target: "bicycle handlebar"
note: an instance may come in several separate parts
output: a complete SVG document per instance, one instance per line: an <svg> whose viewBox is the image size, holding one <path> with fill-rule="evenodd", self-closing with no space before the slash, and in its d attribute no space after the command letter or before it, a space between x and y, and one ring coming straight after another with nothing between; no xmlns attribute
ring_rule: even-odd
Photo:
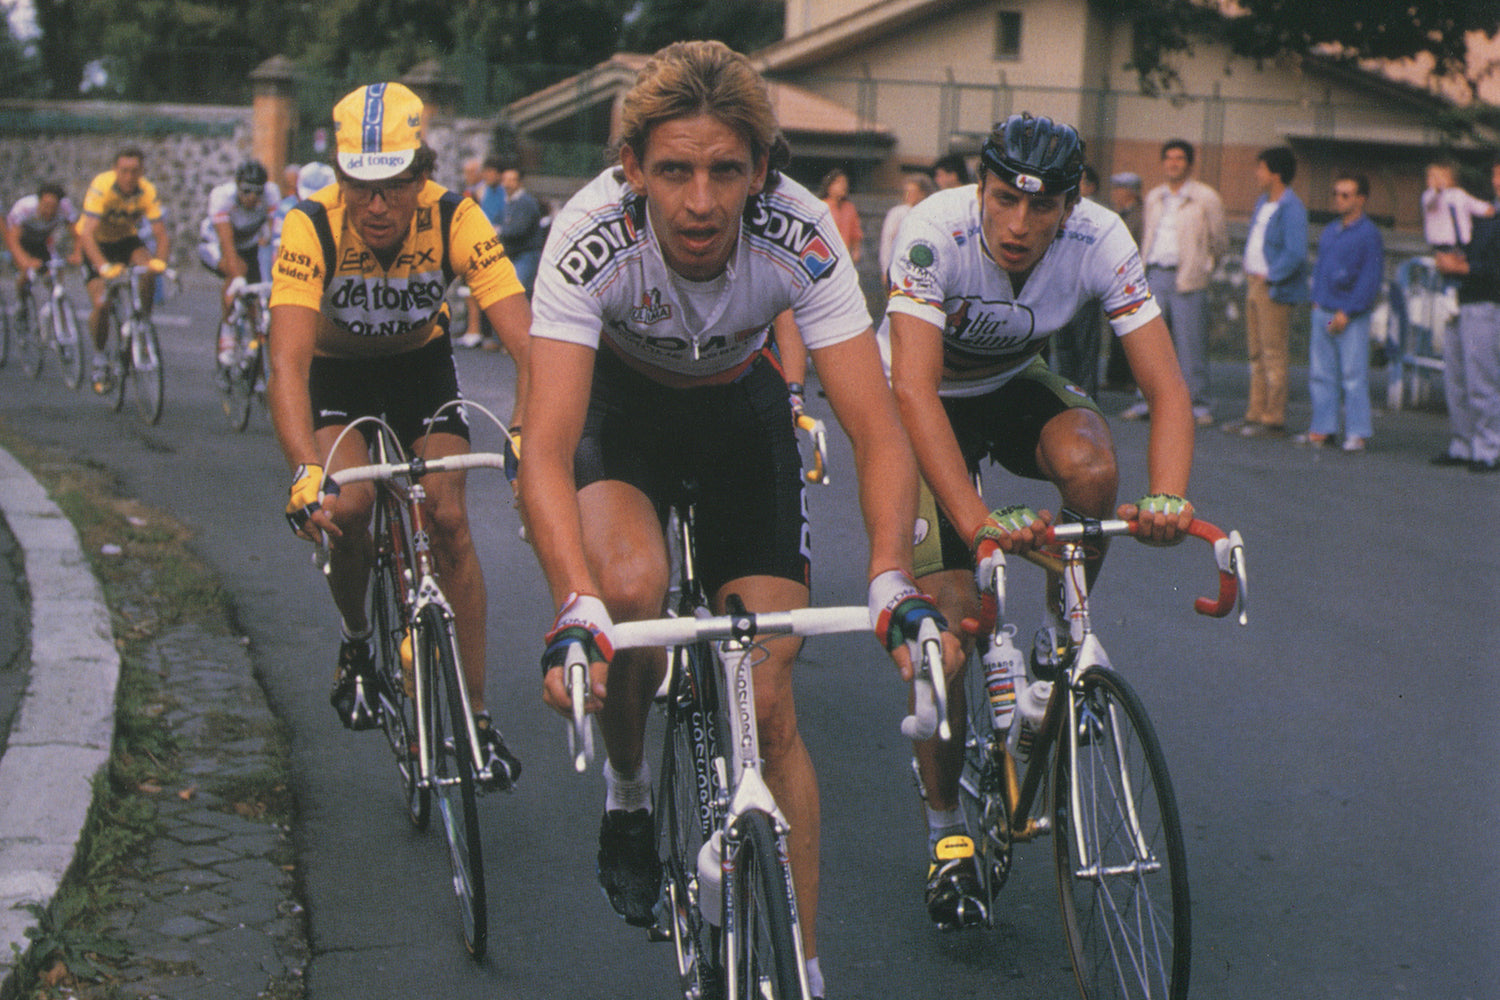
<svg viewBox="0 0 1500 1000"><path fill-rule="evenodd" d="M800 413L795 420L796 428L807 433L813 450L813 468L804 473L806 480L815 484L830 485L827 462L827 449L826 428L823 421L809 416L805 413Z"/></svg>
<svg viewBox="0 0 1500 1000"><path fill-rule="evenodd" d="M869 609L863 606L840 606L710 617L673 617L614 624L613 649L680 646L696 642L731 639L750 644L764 636L789 635L804 637L866 631L870 629ZM927 739L937 732L945 741L952 737L948 720L946 680L942 665L941 634L934 622L927 618L922 624L917 643L923 652L921 665L913 664L916 711L902 721L901 730L912 739ZM567 725L569 748L576 772L582 773L593 759L592 729L583 710L588 688L588 659L581 643L571 644L564 661L573 717Z"/></svg>
<svg viewBox="0 0 1500 1000"><path fill-rule="evenodd" d="M1194 600L1194 609L1203 616L1224 617L1239 607L1239 624L1247 624L1246 598L1247 578L1244 541L1237 530L1227 534L1212 523L1196 518L1189 524L1188 533L1212 545L1219 572L1219 590L1216 598L1201 597ZM1072 542L1127 534L1136 535L1140 529L1139 522L1118 520L1086 521L1050 526L1043 543Z"/></svg>
<svg viewBox="0 0 1500 1000"><path fill-rule="evenodd" d="M327 475L325 479L341 486L357 482L390 479L415 480L427 474L479 468L492 468L504 471L516 463L508 439L505 453L474 452L429 459L415 457L403 462L377 463L349 467Z"/></svg>

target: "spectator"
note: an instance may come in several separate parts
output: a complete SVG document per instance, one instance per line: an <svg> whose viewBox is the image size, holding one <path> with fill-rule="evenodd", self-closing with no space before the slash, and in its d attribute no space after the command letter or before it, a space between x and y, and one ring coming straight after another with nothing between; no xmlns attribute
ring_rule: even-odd
<svg viewBox="0 0 1500 1000"><path fill-rule="evenodd" d="M1319 238L1317 258L1313 272L1310 347L1310 389L1313 411L1309 430L1295 439L1295 443L1322 448L1331 444L1339 426L1341 388L1343 396L1344 434L1343 451L1362 452L1373 432L1368 378L1370 315L1380 290L1384 264L1384 246L1376 225L1363 213L1370 187L1365 174L1339 173L1333 184L1334 205L1340 216L1328 224Z"/></svg>
<svg viewBox="0 0 1500 1000"><path fill-rule="evenodd" d="M1434 256L1439 272L1460 277L1458 292L1460 311L1456 334L1451 332L1444 349L1444 382L1451 432L1449 446L1431 461L1440 466L1466 465L1474 473L1500 472L1500 218L1476 218L1469 244L1460 250L1440 251ZM1500 155L1491 165L1491 185L1500 207Z"/></svg>
<svg viewBox="0 0 1500 1000"><path fill-rule="evenodd" d="M533 291L543 245L544 235L541 228L542 210L540 202L522 187L523 174L518 166L510 166L501 172L500 179L506 198L503 224L499 228L499 235L529 299Z"/></svg>
<svg viewBox="0 0 1500 1000"><path fill-rule="evenodd" d="M822 180L818 195L829 208L835 225L849 252L851 264L857 264L861 261L863 234L857 208L849 198L850 181L846 172L840 168L835 168L827 173Z"/></svg>
<svg viewBox="0 0 1500 1000"><path fill-rule="evenodd" d="M961 153L950 153L938 158L933 165L933 177L939 190L944 190L973 183L965 158Z"/></svg>
<svg viewBox="0 0 1500 1000"><path fill-rule="evenodd" d="M1285 436L1289 326L1292 308L1307 300L1307 210L1289 185L1296 174L1296 160L1290 148L1273 146L1258 153L1255 176L1262 193L1255 206L1243 259L1247 285L1245 323L1250 372L1249 402L1243 418L1225 423L1224 430L1244 437Z"/></svg>
<svg viewBox="0 0 1500 1000"><path fill-rule="evenodd" d="M1144 211L1142 252L1148 284L1157 298L1171 332L1178 360L1191 394L1195 426L1204 427L1213 425L1208 369L1207 286L1218 259L1228 250L1222 202L1215 189L1191 177L1195 159L1195 148L1183 139L1171 139L1162 145L1160 157L1165 181L1147 194ZM1150 413L1142 400L1121 413L1123 419L1143 419Z"/></svg>
<svg viewBox="0 0 1500 1000"><path fill-rule="evenodd" d="M1433 250L1449 250L1470 243L1473 219L1494 217L1495 205L1474 196L1457 184L1457 166L1451 160L1439 160L1429 164L1426 171L1427 187L1421 198L1424 237Z"/></svg>
<svg viewBox="0 0 1500 1000"><path fill-rule="evenodd" d="M463 195L472 199L477 203L481 202L484 193L482 175L483 159L474 155L464 160L461 167Z"/></svg>
<svg viewBox="0 0 1500 1000"><path fill-rule="evenodd" d="M506 193L501 181L501 175L505 165L499 157L491 155L483 160L479 172L479 183L474 189L476 201L497 231L503 226L506 203ZM482 347L488 350L500 350L502 345L497 334L482 311L469 308L469 319L466 332L455 340L458 346L467 348Z"/></svg>
<svg viewBox="0 0 1500 1000"><path fill-rule="evenodd" d="M883 287L889 287L888 276L892 251L900 226L912 207L936 190L936 183L925 174L912 174L904 179L902 201L890 209L885 216L881 231L878 252Z"/></svg>
<svg viewBox="0 0 1500 1000"><path fill-rule="evenodd" d="M1099 175L1097 170L1090 165L1086 164L1082 168L1083 172L1080 181L1079 190L1080 196L1098 203L1097 194L1099 187Z"/></svg>
<svg viewBox="0 0 1500 1000"><path fill-rule="evenodd" d="M1142 182L1140 176L1131 172L1119 172L1110 177L1110 204L1121 217L1134 240L1140 245L1142 238ZM1127 390L1134 387L1134 380L1122 347L1117 337L1108 339L1108 356L1103 379L1103 388L1117 390Z"/></svg>

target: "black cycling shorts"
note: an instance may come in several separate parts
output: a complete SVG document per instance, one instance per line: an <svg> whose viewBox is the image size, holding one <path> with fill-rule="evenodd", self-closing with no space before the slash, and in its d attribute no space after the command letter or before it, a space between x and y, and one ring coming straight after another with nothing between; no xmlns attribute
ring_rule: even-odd
<svg viewBox="0 0 1500 1000"><path fill-rule="evenodd" d="M597 352L590 403L574 466L578 489L602 480L623 481L639 489L653 502L663 523L685 480L696 484L696 569L707 593L713 595L728 581L752 575L774 576L810 585L810 541L799 455L785 380L769 354L763 352L739 378L728 384L681 389L666 387L627 367L607 346Z"/></svg>
<svg viewBox="0 0 1500 1000"><path fill-rule="evenodd" d="M30 230L23 229L19 238L20 247L24 252L45 264L52 259L52 254L49 237Z"/></svg>
<svg viewBox="0 0 1500 1000"><path fill-rule="evenodd" d="M309 387L315 429L349 424L361 416L380 416L392 427L405 449L411 450L415 441L429 433L449 433L469 440L468 423L462 407L451 407L428 429L427 419L447 402L462 398L450 338L445 334L412 351L384 357L352 359L314 356L310 370ZM366 440L373 440L373 427L365 432Z"/></svg>
<svg viewBox="0 0 1500 1000"><path fill-rule="evenodd" d="M247 251L238 251L246 269L244 277L247 284L256 284L262 282L259 253L254 249ZM229 277L219 266L212 265L200 259L207 270L219 277L225 279Z"/></svg>
<svg viewBox="0 0 1500 1000"><path fill-rule="evenodd" d="M979 472L981 460L987 457L1016 476L1033 479L1045 479L1035 460L1042 429L1052 418L1070 409L1085 408L1100 412L1096 403L1066 378L1052 371L1039 356L1021 373L990 393L969 397L942 397L942 402L971 477ZM941 511L924 480L920 488L914 554L917 577L946 569L973 569L970 539L963 539Z"/></svg>
<svg viewBox="0 0 1500 1000"><path fill-rule="evenodd" d="M136 249L146 247L144 241L138 236L131 236L117 241L97 243L106 262L129 265ZM85 254L86 281L101 277L89 259Z"/></svg>

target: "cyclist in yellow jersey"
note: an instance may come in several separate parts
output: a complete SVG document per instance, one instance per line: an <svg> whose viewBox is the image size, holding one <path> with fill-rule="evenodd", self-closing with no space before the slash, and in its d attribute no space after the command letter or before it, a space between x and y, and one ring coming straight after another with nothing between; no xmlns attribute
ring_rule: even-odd
<svg viewBox="0 0 1500 1000"><path fill-rule="evenodd" d="M347 727L364 730L379 723L365 593L373 555L369 529L375 488L358 483L320 499L324 457L345 427L363 415L382 415L412 453L432 458L469 451L468 426L457 407L429 427L425 422L443 404L460 397L444 292L460 276L501 336L518 368L512 431L517 434L525 397L530 312L527 299L492 225L475 203L430 181L437 155L421 139L422 102L406 86L390 83L363 86L334 106L337 181L287 213L272 278L268 403L278 440L294 474L286 512L296 534L312 541L327 540L330 550L329 585L343 624L343 639L331 702ZM426 511L437 568L455 612L459 651L488 764L503 787L519 776L519 767L485 712L485 588L468 527L463 472L425 476ZM332 456L330 472L368 461L366 440L351 434Z"/></svg>
<svg viewBox="0 0 1500 1000"><path fill-rule="evenodd" d="M162 271L171 246L155 186L143 176L144 153L136 146L122 148L116 155L113 168L94 177L86 193L76 235L86 264L86 286L92 302L89 325L97 352L103 351L106 332L103 317L106 278L114 277L125 266L153 264ZM111 388L104 356L95 353L92 382L94 390L102 395ZM138 234L142 218L150 222L156 246L154 256ZM144 278L141 292L144 306L150 310L155 282Z"/></svg>

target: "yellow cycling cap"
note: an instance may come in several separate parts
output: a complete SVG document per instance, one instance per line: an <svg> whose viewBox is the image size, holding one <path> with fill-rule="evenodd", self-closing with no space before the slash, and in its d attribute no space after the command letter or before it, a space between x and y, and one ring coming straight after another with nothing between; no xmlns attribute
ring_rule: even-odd
<svg viewBox="0 0 1500 1000"><path fill-rule="evenodd" d="M376 181L396 176L409 167L422 143L423 102L407 87L399 83L378 83L361 87L347 95L334 107L333 115L337 144L337 163L346 175L357 180Z"/></svg>

